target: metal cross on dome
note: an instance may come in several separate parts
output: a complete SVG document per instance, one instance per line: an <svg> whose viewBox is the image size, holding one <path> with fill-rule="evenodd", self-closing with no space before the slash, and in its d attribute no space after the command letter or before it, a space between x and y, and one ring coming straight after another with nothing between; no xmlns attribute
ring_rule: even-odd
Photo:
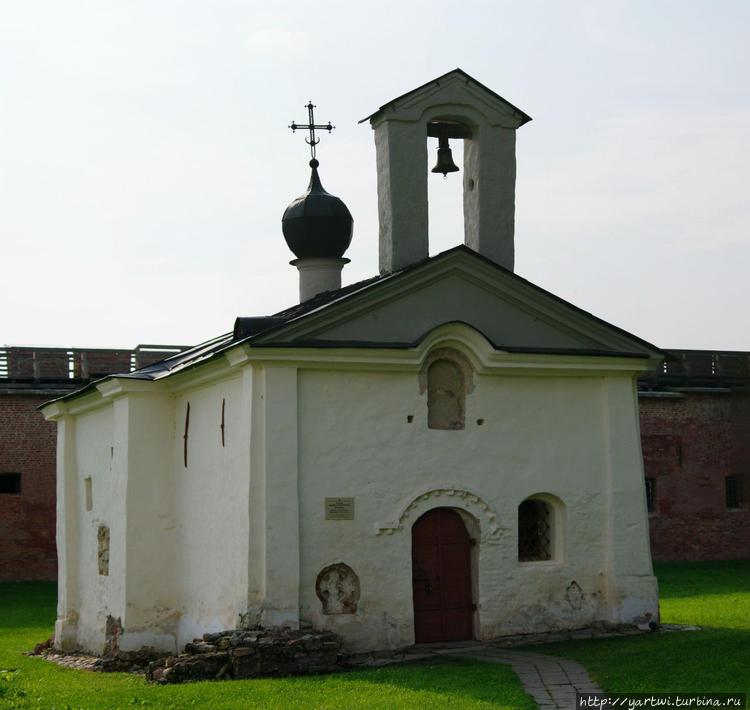
<svg viewBox="0 0 750 710"><path fill-rule="evenodd" d="M315 124L313 111L315 107L310 101L305 107L308 109L309 124L298 124L293 121L289 127L294 132L298 129L308 129L310 134L310 138L304 140L310 145L311 153L311 158L317 162L316 157L316 150L315 146L320 142L320 139L315 137L315 129L326 130L330 133L335 128L330 121L326 124Z"/></svg>

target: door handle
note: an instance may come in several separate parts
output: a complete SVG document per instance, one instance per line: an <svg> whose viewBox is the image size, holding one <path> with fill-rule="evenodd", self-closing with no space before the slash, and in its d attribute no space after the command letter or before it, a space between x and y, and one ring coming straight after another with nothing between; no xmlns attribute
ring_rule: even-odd
<svg viewBox="0 0 750 710"><path fill-rule="evenodd" d="M413 578L413 583L418 582L424 582L426 583L425 588L425 593L429 595L430 594L432 594L432 588L430 582L431 580L428 578Z"/></svg>

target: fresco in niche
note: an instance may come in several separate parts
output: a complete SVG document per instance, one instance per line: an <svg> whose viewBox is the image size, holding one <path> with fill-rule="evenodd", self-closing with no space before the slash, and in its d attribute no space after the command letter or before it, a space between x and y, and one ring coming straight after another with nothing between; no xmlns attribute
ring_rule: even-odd
<svg viewBox="0 0 750 710"><path fill-rule="evenodd" d="M109 576L109 559L110 537L110 532L109 527L102 525L99 526L97 535L98 541L98 571L100 576Z"/></svg>
<svg viewBox="0 0 750 710"><path fill-rule="evenodd" d="M343 563L338 563L324 568L318 575L316 583L316 592L323 605L323 613L328 615L339 614L356 614L360 594L360 588L358 576L349 566Z"/></svg>
<svg viewBox="0 0 750 710"><path fill-rule="evenodd" d="M576 581L572 581L566 590L565 597L572 608L576 610L580 610L583 602L584 596L583 591Z"/></svg>
<svg viewBox="0 0 750 710"><path fill-rule="evenodd" d="M440 348L430 353L424 361L418 377L420 393L427 391L428 427L434 429L465 429L465 419L466 395L474 390L472 367L467 359L459 352L451 348Z"/></svg>

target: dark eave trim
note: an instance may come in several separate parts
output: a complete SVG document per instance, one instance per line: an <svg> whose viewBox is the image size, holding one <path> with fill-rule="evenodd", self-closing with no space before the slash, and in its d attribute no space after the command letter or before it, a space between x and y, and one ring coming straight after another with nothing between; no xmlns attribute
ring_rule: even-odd
<svg viewBox="0 0 750 710"><path fill-rule="evenodd" d="M287 348L302 349L412 349L418 346L423 337L413 342L405 342L397 341L393 342L359 341L305 340L285 342L261 343L251 345L253 349ZM490 342L494 350L520 354L543 354L625 358L648 359L652 356L648 353L569 348L520 347L516 346L496 345Z"/></svg>

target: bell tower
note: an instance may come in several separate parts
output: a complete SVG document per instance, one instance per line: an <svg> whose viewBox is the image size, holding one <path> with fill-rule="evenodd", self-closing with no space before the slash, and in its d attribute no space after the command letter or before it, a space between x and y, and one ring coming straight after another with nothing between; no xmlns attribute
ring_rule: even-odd
<svg viewBox="0 0 750 710"><path fill-rule="evenodd" d="M448 149L451 140L464 139L463 201L464 223L464 244L510 271L514 266L515 158L515 131L531 118L460 69L456 69L387 103L363 121L369 120L375 134L379 223L379 262L381 274L398 271L428 257L428 171L427 136L437 136L440 140L438 162L433 171L445 173L455 173ZM460 177L450 174L447 179Z"/></svg>

